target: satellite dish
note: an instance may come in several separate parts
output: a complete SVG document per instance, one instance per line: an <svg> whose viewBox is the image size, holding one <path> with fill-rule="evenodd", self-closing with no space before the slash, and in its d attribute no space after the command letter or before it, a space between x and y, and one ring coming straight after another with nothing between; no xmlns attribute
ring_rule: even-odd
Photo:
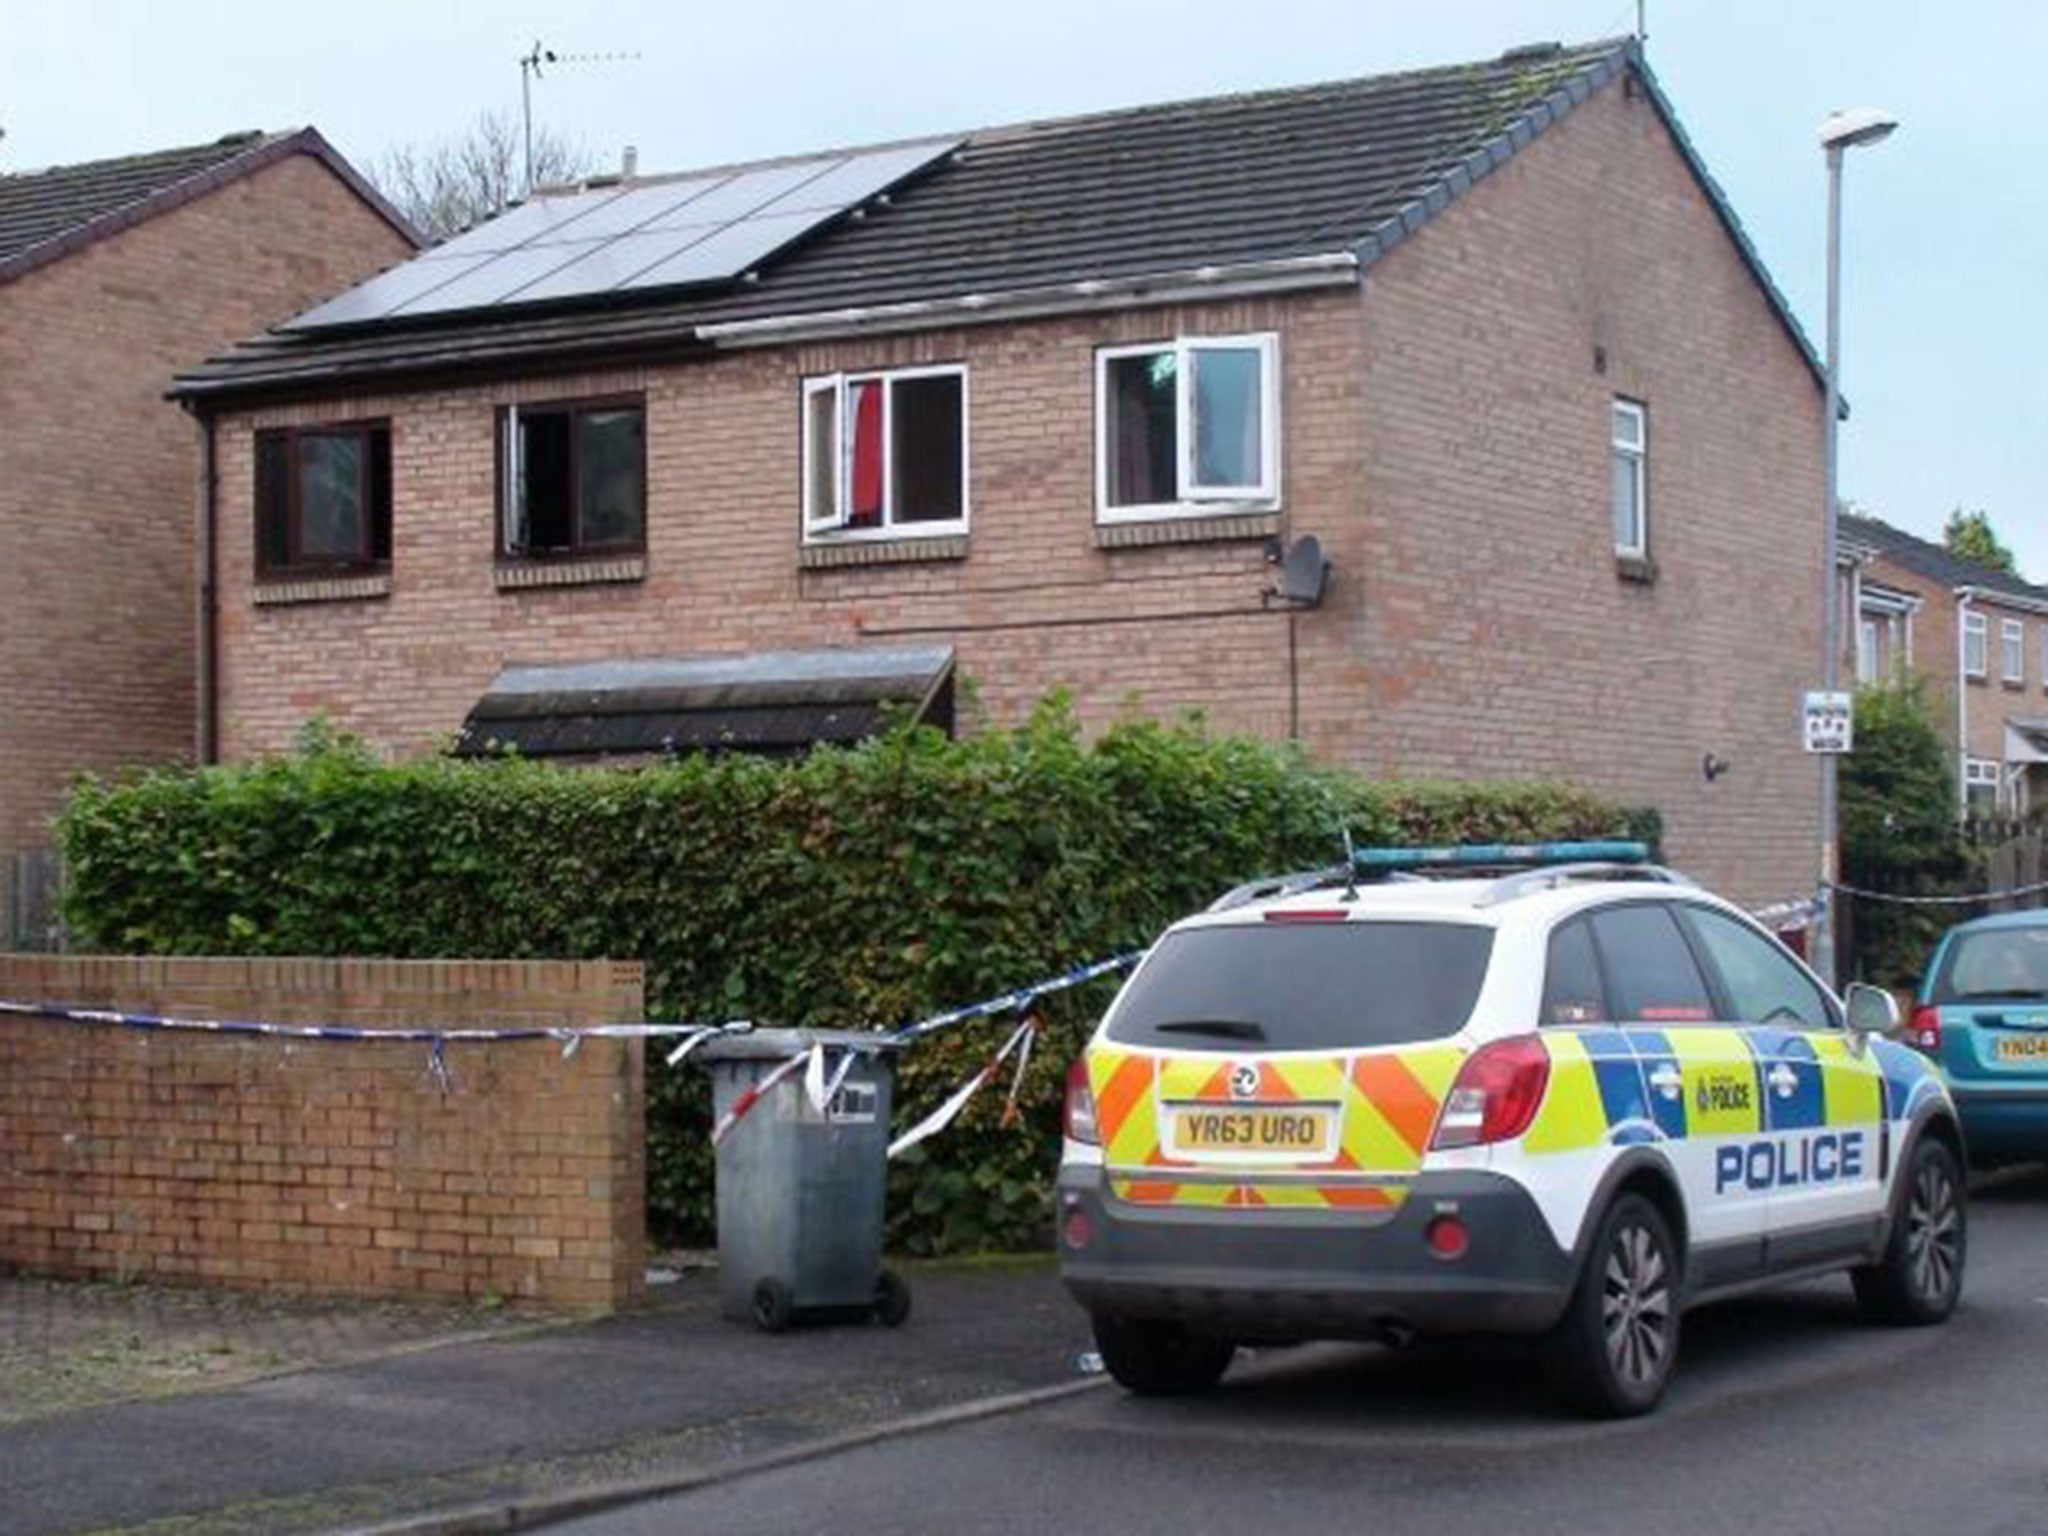
<svg viewBox="0 0 2048 1536"><path fill-rule="evenodd" d="M1306 533L1289 545L1279 564L1275 594L1287 601L1306 607L1314 607L1320 604L1329 578L1330 562L1323 556L1318 539Z"/></svg>

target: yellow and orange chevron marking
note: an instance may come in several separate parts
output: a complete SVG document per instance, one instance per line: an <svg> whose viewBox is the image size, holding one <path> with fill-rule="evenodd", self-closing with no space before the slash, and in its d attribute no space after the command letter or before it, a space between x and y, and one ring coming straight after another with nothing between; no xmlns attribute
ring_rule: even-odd
<svg viewBox="0 0 2048 1536"><path fill-rule="evenodd" d="M1444 1097L1465 1053L1453 1046L1436 1046L1359 1054L1251 1059L1259 1078L1252 1101L1321 1103L1335 1106L1341 1118L1337 1155L1278 1173L1267 1167L1241 1169L1172 1157L1161 1147L1161 1104L1233 1104L1229 1078L1240 1059L1207 1055L1161 1056L1108 1044L1089 1050L1087 1064L1113 1197L1141 1205L1231 1208L1248 1207L1391 1213L1406 1196L1405 1177L1419 1170Z"/></svg>

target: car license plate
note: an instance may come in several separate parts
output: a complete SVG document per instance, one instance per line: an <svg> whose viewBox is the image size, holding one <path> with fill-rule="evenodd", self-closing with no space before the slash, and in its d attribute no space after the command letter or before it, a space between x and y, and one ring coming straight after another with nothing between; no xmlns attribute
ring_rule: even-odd
<svg viewBox="0 0 2048 1536"><path fill-rule="evenodd" d="M1998 1061L2048 1065L2048 1035L2003 1035L1996 1040L1995 1056Z"/></svg>
<svg viewBox="0 0 2048 1536"><path fill-rule="evenodd" d="M1336 1117L1333 1107L1296 1105L1218 1105L1190 1104L1176 1106L1172 1115L1171 1151L1182 1155L1257 1153L1307 1161L1329 1157L1333 1148Z"/></svg>

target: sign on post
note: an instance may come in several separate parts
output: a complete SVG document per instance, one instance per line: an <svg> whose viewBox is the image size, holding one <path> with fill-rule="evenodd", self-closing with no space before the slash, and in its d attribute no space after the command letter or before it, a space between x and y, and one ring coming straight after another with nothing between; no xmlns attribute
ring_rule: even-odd
<svg viewBox="0 0 2048 1536"><path fill-rule="evenodd" d="M1804 747L1808 753L1839 755L1853 751L1853 703L1851 694L1843 691L1809 691L1804 694L1802 712Z"/></svg>

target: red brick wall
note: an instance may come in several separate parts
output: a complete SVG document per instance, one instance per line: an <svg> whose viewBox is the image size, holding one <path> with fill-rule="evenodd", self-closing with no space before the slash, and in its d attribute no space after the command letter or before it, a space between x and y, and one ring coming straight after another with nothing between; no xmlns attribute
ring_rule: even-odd
<svg viewBox="0 0 2048 1536"><path fill-rule="evenodd" d="M1326 606L1296 620L1304 737L1319 755L1386 775L1467 777L1562 775L1665 811L1674 858L1735 896L1766 901L1808 889L1817 864L1818 771L1797 746L1797 699L1820 670L1819 390L1649 105L1612 88L1582 107L1370 272L1357 290L1004 325L740 354L693 364L243 413L222 420L226 749L231 756L276 749L316 710L396 751L419 751L453 730L501 664L911 638L953 642L994 718L1009 719L1051 687L1072 688L1087 719L1201 706L1219 726L1284 736L1289 724L1288 618L1260 609L1269 578L1257 539L1140 549L1098 549L1094 527L1093 348L1113 341L1272 329L1281 335L1284 532L1318 534L1337 563ZM845 571L799 569L798 380L809 373L942 359L970 365L972 534L965 561ZM500 593L493 584L493 406L614 389L645 389L649 413L649 552L638 584ZM251 602L251 430L258 425L378 414L394 421L395 564L386 598L264 608ZM1650 404L1653 587L1622 581L1613 560L1608 487L1609 400L1622 392ZM1708 751L1734 765L1713 785L1699 771Z"/></svg>
<svg viewBox="0 0 2048 1536"><path fill-rule="evenodd" d="M125 1277L319 1293L525 1298L572 1307L613 1308L637 1298L644 1280L643 1056L640 1042L589 1041L569 1060L553 1042L448 1045L451 1091L435 1084L425 1044L293 1042L0 1017L0 1268L77 1277ZM153 1014L384 1026L504 1027L639 1020L643 1001L640 966L610 963L62 958L0 954L0 997L50 998Z"/></svg>
<svg viewBox="0 0 2048 1536"><path fill-rule="evenodd" d="M0 943L6 940L9 854L46 843L45 823L74 773L190 757L194 735L196 427L164 397L173 373L405 254L409 247L393 229L313 157L296 155L0 286L0 614L6 615L0 670Z"/></svg>

